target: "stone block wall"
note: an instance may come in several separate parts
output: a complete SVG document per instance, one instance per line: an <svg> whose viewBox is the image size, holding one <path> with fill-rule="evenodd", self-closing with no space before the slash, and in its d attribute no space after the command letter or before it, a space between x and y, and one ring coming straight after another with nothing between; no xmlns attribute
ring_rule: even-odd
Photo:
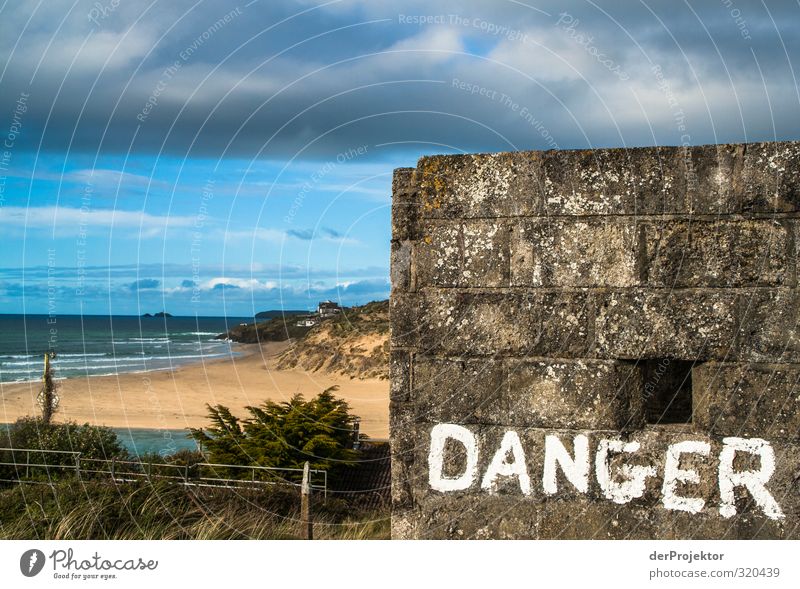
<svg viewBox="0 0 800 589"><path fill-rule="evenodd" d="M401 538L800 538L800 294L797 269L800 249L800 142L693 147L534 152L424 157L415 169L395 170L392 212L392 288L391 433L393 458L393 537Z"/></svg>

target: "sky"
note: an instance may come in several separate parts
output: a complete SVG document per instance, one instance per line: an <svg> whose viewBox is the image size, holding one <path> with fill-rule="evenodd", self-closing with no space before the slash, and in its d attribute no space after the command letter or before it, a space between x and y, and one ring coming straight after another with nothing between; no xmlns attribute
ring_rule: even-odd
<svg viewBox="0 0 800 589"><path fill-rule="evenodd" d="M35 0L0 4L0 313L135 314L165 310L176 315L247 316L268 309L309 309L328 298L349 306L389 297L391 170L414 165L421 155L518 150L698 144L800 139L800 6L799 2L682 1L387 1Z"/></svg>

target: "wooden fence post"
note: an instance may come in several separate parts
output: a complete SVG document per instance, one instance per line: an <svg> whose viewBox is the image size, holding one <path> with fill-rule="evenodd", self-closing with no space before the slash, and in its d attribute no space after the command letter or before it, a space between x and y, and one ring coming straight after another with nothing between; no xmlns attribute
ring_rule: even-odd
<svg viewBox="0 0 800 589"><path fill-rule="evenodd" d="M310 472L310 466L307 460L304 465L302 482L301 487L301 538L307 540L313 540L313 522L311 516L311 495Z"/></svg>

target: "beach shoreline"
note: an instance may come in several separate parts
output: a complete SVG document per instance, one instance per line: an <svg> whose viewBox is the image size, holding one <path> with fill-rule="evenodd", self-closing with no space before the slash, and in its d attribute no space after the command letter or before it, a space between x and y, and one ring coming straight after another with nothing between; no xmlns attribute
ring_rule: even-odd
<svg viewBox="0 0 800 589"><path fill-rule="evenodd" d="M73 421L117 428L176 430L209 426L206 405L224 404L237 416L246 417L245 405L258 405L267 400L288 401L297 392L309 399L330 386L339 386L336 395L349 403L352 413L361 418L361 432L376 438L388 438L389 381L376 379L353 379L342 375L296 369L280 370L276 368L276 358L291 345L287 342L272 342L261 344L236 344L232 356L185 364L170 369L65 379L58 382L60 405L55 417L57 421ZM0 421L10 423L21 417L40 413L36 400L40 386L38 382L0 383Z"/></svg>

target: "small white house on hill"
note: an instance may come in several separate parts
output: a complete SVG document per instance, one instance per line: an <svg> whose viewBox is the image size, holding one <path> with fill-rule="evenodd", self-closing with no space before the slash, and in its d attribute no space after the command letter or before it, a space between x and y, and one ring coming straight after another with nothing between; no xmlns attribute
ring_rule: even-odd
<svg viewBox="0 0 800 589"><path fill-rule="evenodd" d="M341 308L338 303L329 300L327 301L323 301L318 304L317 312L320 316L324 318L333 316L341 312Z"/></svg>

